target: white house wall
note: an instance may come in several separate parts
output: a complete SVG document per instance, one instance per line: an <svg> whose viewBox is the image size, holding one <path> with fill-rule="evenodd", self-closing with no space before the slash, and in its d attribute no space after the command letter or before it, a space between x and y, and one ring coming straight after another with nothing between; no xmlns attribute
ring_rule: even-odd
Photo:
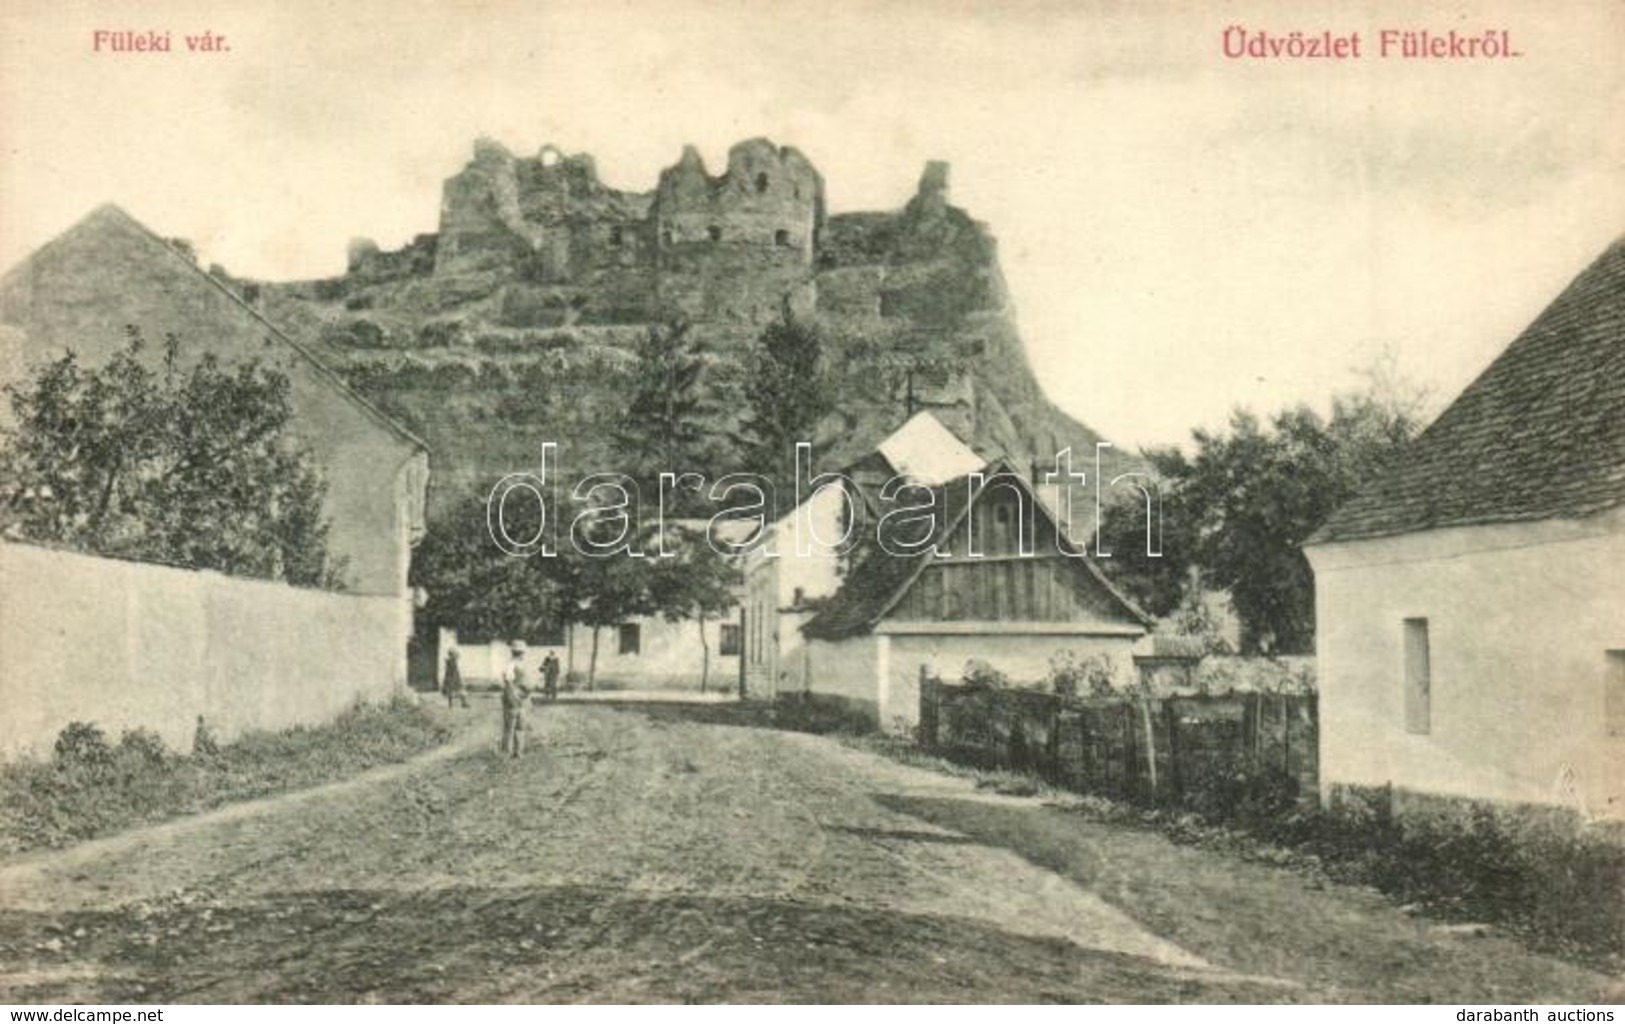
<svg viewBox="0 0 1625 1024"><path fill-rule="evenodd" d="M810 615L792 610L807 601L830 596L840 586L839 557L829 545L815 542L837 539L843 504L841 493L831 486L821 490L769 528L770 541L751 552L745 559L745 636L748 690L755 696L772 698L782 691L800 691L807 660L799 627ZM809 545L807 555L800 554L796 530Z"/></svg>
<svg viewBox="0 0 1625 1024"><path fill-rule="evenodd" d="M698 689L705 660L698 625L692 620L672 624L659 616L636 620L640 628L639 654L620 654L618 627L604 627L600 632L595 684L633 689ZM496 638L487 642L459 642L454 631L443 631L436 678L442 679L446 645L454 643L459 653L459 670L466 683L473 685L495 685L512 659L507 641ZM562 673L574 670L584 681L591 661L592 629L578 626L567 634L567 643L557 646L530 645L521 662L533 686L541 685L541 662L550 651L558 656ZM738 686L739 656L720 654L723 623L737 624L737 609L724 620L708 620L704 629L711 648L708 689L733 690Z"/></svg>
<svg viewBox="0 0 1625 1024"><path fill-rule="evenodd" d="M639 652L634 654L620 654L617 627L600 629L596 679L599 685L619 685L631 689L698 689L702 679L704 654L699 627L695 621L669 622L659 616L637 620L640 630ZM723 620L707 620L704 629L710 652L709 688L727 690L737 689L740 658L736 655L720 655L723 622L738 623L736 609ZM592 631L584 626L574 629L575 669L585 677L591 657Z"/></svg>
<svg viewBox="0 0 1625 1024"><path fill-rule="evenodd" d="M881 721L879 708L880 646L884 638L866 635L838 641L808 640L806 644L806 661L808 669L808 691L816 695L839 698L873 715L877 722Z"/></svg>
<svg viewBox="0 0 1625 1024"><path fill-rule="evenodd" d="M1320 771L1324 788L1341 783L1394 786L1449 795L1571 806L1596 816L1625 817L1625 737L1606 735L1604 695L1608 651L1625 651L1625 515L1616 512L1589 520L1477 527L1310 548L1316 579L1321 731ZM1426 618L1430 661L1431 723L1425 736L1406 732L1401 623L1411 618Z"/></svg>

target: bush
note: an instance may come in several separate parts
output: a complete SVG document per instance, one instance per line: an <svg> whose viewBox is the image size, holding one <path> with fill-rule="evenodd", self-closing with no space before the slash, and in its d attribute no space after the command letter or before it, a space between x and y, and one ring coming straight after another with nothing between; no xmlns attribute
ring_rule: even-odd
<svg viewBox="0 0 1625 1024"><path fill-rule="evenodd" d="M1618 911L1625 899L1625 838L1556 813L1466 800L1405 795L1403 814L1394 812L1395 793L1387 787L1342 787L1328 812L1302 816L1291 827L1278 829L1278 836L1311 850L1340 877L1379 888L1403 902L1417 904L1449 918L1502 923L1543 945L1615 956L1625 955L1625 916Z"/></svg>
<svg viewBox="0 0 1625 1024"><path fill-rule="evenodd" d="M1278 769L1239 764L1217 771L1210 771L1191 781L1184 787L1183 806L1210 822L1218 824L1235 824L1253 828L1268 828L1271 823L1290 816L1296 807L1299 795L1299 787L1296 779Z"/></svg>
<svg viewBox="0 0 1625 1024"><path fill-rule="evenodd" d="M1062 650L1051 657L1048 685L1052 692L1062 697L1075 697L1081 695L1096 697L1110 696L1118 691L1116 664L1104 655L1093 655L1079 660L1072 650Z"/></svg>
<svg viewBox="0 0 1625 1024"><path fill-rule="evenodd" d="M1009 685L1008 677L984 660L972 658L966 665L961 679L965 685L985 689L1006 689Z"/></svg>
<svg viewBox="0 0 1625 1024"><path fill-rule="evenodd" d="M325 726L246 735L234 743L218 747L200 718L194 756L175 755L150 729L125 731L116 747L110 747L101 729L91 723L73 722L59 733L51 762L26 760L0 765L0 856L32 849L56 847L128 827L207 809L225 803L325 782L386 763L403 760L444 740L448 732L430 713L404 700L381 706L356 706Z"/></svg>
<svg viewBox="0 0 1625 1024"><path fill-rule="evenodd" d="M203 757L211 757L219 754L219 744L202 716L198 715L196 722L193 744L193 755Z"/></svg>
<svg viewBox="0 0 1625 1024"><path fill-rule="evenodd" d="M876 732L876 724L866 712L842 699L823 695L790 693L777 696L772 707L772 726L780 729L818 734L863 735Z"/></svg>
<svg viewBox="0 0 1625 1024"><path fill-rule="evenodd" d="M135 766L150 768L164 766L167 762L169 753L163 739L156 733L143 727L130 730L126 730L121 736L117 754L119 760Z"/></svg>
<svg viewBox="0 0 1625 1024"><path fill-rule="evenodd" d="M70 771L81 770L94 774L102 774L111 769L114 760L113 753L102 730L93 724L74 720L60 732L54 743L54 759L59 768Z"/></svg>

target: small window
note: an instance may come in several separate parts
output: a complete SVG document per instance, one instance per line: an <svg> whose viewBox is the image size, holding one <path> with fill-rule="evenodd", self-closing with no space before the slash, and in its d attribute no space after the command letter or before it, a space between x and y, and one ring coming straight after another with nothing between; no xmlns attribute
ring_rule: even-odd
<svg viewBox="0 0 1625 1024"><path fill-rule="evenodd" d="M1428 734L1431 730L1431 676L1428 620L1424 618L1413 618L1403 620L1406 730L1413 734Z"/></svg>
<svg viewBox="0 0 1625 1024"><path fill-rule="evenodd" d="M768 176L764 171L755 175L755 186L757 193L765 193L769 185L769 180Z"/></svg>
<svg viewBox="0 0 1625 1024"><path fill-rule="evenodd" d="M720 629L719 652L721 656L738 656L741 652L741 628L738 624L722 623Z"/></svg>
<svg viewBox="0 0 1625 1024"><path fill-rule="evenodd" d="M1015 547L1017 540L1013 524L1014 520L1011 507L1006 504L999 504L994 507L995 537L994 543L1002 550Z"/></svg>
<svg viewBox="0 0 1625 1024"><path fill-rule="evenodd" d="M722 237L722 230L720 226L712 225L707 228L708 235L711 241L716 242L721 241Z"/></svg>
<svg viewBox="0 0 1625 1024"><path fill-rule="evenodd" d="M1625 737L1625 650L1606 651L1607 661L1605 681L1604 708L1607 735L1614 737Z"/></svg>
<svg viewBox="0 0 1625 1024"><path fill-rule="evenodd" d="M791 243L789 230L784 229L779 229L775 231L774 239L777 246L784 247L789 247Z"/></svg>
<svg viewBox="0 0 1625 1024"><path fill-rule="evenodd" d="M619 655L636 655L640 653L641 628L636 622L619 625Z"/></svg>
<svg viewBox="0 0 1625 1024"><path fill-rule="evenodd" d="M619 247L623 245L624 238L623 233L623 228L619 226L614 226L610 229L609 240L609 244L613 247Z"/></svg>

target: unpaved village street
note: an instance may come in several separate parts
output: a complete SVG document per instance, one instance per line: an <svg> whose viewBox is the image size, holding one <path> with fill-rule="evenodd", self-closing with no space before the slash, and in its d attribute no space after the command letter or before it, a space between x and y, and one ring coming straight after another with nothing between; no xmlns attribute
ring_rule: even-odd
<svg viewBox="0 0 1625 1024"><path fill-rule="evenodd" d="M1155 834L1090 823L1036 800L980 793L971 782L901 765L818 736L689 720L680 712L562 704L534 712L533 749L519 762L495 755L496 710L488 697L462 716L453 748L350 781L0 864L0 1002L565 1001L1124 1001L1594 1002L1618 993L1610 979L1495 937L1472 937L1405 914L1371 892L1323 887L1280 869L1172 844Z"/></svg>

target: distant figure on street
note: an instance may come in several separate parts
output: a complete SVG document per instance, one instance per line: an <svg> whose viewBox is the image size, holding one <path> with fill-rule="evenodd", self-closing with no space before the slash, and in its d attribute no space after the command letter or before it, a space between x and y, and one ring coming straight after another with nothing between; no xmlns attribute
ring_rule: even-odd
<svg viewBox="0 0 1625 1024"><path fill-rule="evenodd" d="M465 686L460 673L457 648L453 647L446 653L441 691L447 702L448 709L452 708L454 702L460 701L462 708L469 708Z"/></svg>
<svg viewBox="0 0 1625 1024"><path fill-rule="evenodd" d="M557 698L560 663L555 653L551 651L547 655L542 665L542 672L544 680L544 695L549 701Z"/></svg>
<svg viewBox="0 0 1625 1024"><path fill-rule="evenodd" d="M515 640L510 644L511 664L503 671L501 698L503 725L501 751L517 759L522 754L525 725L525 709L530 691L526 684L523 660L527 647L523 640Z"/></svg>

